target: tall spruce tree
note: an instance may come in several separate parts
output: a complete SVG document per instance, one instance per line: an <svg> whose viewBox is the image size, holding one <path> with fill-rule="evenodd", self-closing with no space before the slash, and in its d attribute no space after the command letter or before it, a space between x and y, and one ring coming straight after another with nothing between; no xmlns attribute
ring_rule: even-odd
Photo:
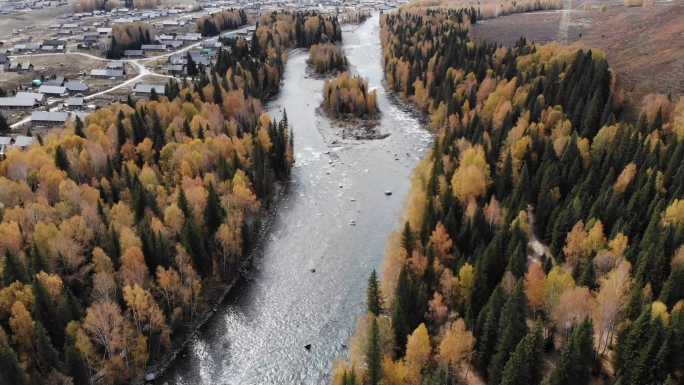
<svg viewBox="0 0 684 385"><path fill-rule="evenodd" d="M188 201L183 188L179 187L177 199L177 204L178 208L182 211L186 218L187 219L191 218L192 214Z"/></svg>
<svg viewBox="0 0 684 385"><path fill-rule="evenodd" d="M61 367L61 363L59 360L59 354L53 346L50 338L47 333L47 332L40 322L37 322L35 331L36 335L35 351L38 362L42 372L45 374L49 373L54 368Z"/></svg>
<svg viewBox="0 0 684 385"><path fill-rule="evenodd" d="M5 287L10 285L16 281L19 281L23 283L29 283L29 277L25 267L23 263L14 253L9 250L6 250L3 265L2 279Z"/></svg>
<svg viewBox="0 0 684 385"><path fill-rule="evenodd" d="M403 356L405 349L408 334L415 328L412 315L414 311L412 287L410 280L408 268L404 265L400 273L396 290L392 315L392 323L395 334L395 339L397 346L399 356Z"/></svg>
<svg viewBox="0 0 684 385"><path fill-rule="evenodd" d="M74 126L74 134L82 138L86 138L85 132L83 131L84 127L83 121L82 121L78 115L77 115L75 119Z"/></svg>
<svg viewBox="0 0 684 385"><path fill-rule="evenodd" d="M476 363L481 369L486 369L489 364L494 353L501 310L504 306L505 300L501 286L497 285L489 299L485 307L483 307L478 316L475 330L477 358L476 356Z"/></svg>
<svg viewBox="0 0 684 385"><path fill-rule="evenodd" d="M376 316L372 316L371 326L365 350L365 355L367 368L366 375L366 379L365 383L371 385L378 385L381 379L381 368L382 354L379 327Z"/></svg>
<svg viewBox="0 0 684 385"><path fill-rule="evenodd" d="M501 384L504 385L532 384L529 362L527 342L528 342L527 337L519 342L514 353L511 356L504 368L502 375Z"/></svg>
<svg viewBox="0 0 684 385"><path fill-rule="evenodd" d="M20 364L14 351L11 347L0 345L0 385L27 385L28 380L21 365Z"/></svg>
<svg viewBox="0 0 684 385"><path fill-rule="evenodd" d="M557 385L574 384L581 385L588 384L590 377L590 368L595 356L593 345L593 322L587 317L573 333L568 342L561 352L561 356L556 366L544 379L542 384L547 385Z"/></svg>
<svg viewBox="0 0 684 385"><path fill-rule="evenodd" d="M65 151L64 150L61 146L62 145L58 145L55 150L55 154L54 158L55 166L56 166L63 171L68 172L70 168L70 163L67 156Z"/></svg>
<svg viewBox="0 0 684 385"><path fill-rule="evenodd" d="M214 185L210 181L208 189L208 195L206 201L204 213L205 225L207 228L209 234L214 234L219 228L223 221L224 215L224 211L220 203L219 198L213 186Z"/></svg>
<svg viewBox="0 0 684 385"><path fill-rule="evenodd" d="M491 383L500 383L502 378L503 369L510 356L514 351L527 332L526 317L527 300L524 290L524 282L522 278L518 280L514 290L509 296L502 310L497 334L498 338L495 350L496 351L488 368L488 381Z"/></svg>
<svg viewBox="0 0 684 385"><path fill-rule="evenodd" d="M379 281L375 269L371 273L368 281L367 294L367 311L378 317L383 311L382 297L379 285Z"/></svg>
<svg viewBox="0 0 684 385"><path fill-rule="evenodd" d="M186 56L187 63L186 64L186 71L187 75L193 78L199 75L199 70L195 61L192 57L189 52L188 52Z"/></svg>
<svg viewBox="0 0 684 385"><path fill-rule="evenodd" d="M185 222L182 231L182 238L183 244L193 260L193 263L199 275L203 278L208 278L212 275L213 269L213 261L206 249L204 243L204 237L202 232L194 219L191 218Z"/></svg>

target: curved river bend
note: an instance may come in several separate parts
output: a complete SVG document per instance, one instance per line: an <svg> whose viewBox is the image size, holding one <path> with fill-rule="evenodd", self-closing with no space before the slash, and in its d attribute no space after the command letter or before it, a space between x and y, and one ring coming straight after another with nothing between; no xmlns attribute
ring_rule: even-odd
<svg viewBox="0 0 684 385"><path fill-rule="evenodd" d="M409 190L411 171L432 143L432 139L412 113L388 98L388 92L382 85L383 75L379 34L379 18L377 14L354 30L344 33L344 47L349 61L357 74L369 79L370 87L378 89L378 104L382 113L381 132L391 134L383 140L343 141L326 118L315 112L320 103L323 80L308 77L306 71L306 53L295 54L289 58L280 92L276 100L269 102L267 111L279 120L284 107L295 136L295 165L289 190L283 199L265 242L263 255L254 261L253 280L237 286L193 341L186 348L157 383L188 384L328 384L334 357L347 355L341 344L346 344L359 316L365 311L364 299L367 279L372 269L380 269L387 233L400 226L396 215L403 211L402 199ZM303 349L306 344L312 344L310 351ZM393 191L393 195L385 196L385 190Z"/></svg>

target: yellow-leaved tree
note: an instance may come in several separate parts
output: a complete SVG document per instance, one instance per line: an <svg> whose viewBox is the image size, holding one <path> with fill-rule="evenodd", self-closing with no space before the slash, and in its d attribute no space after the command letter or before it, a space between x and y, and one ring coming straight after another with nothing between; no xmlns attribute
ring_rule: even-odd
<svg viewBox="0 0 684 385"><path fill-rule="evenodd" d="M443 338L439 345L437 359L442 363L446 365L447 369L448 377L452 377L456 378L460 365L468 365L474 353L473 348L475 343L475 339L470 331L467 330L463 319L459 319L448 326Z"/></svg>
<svg viewBox="0 0 684 385"><path fill-rule="evenodd" d="M477 145L466 150L461 157L459 166L457 170L454 174L451 183L454 194L463 204L485 195L487 189L492 183L489 164L487 163L484 149L481 145Z"/></svg>

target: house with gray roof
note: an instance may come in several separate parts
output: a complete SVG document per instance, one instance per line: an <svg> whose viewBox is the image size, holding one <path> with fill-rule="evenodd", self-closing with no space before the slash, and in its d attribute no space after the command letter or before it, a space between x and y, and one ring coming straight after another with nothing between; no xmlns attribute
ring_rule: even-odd
<svg viewBox="0 0 684 385"><path fill-rule="evenodd" d="M0 97L0 109L9 110L28 110L39 107L40 103L32 98L3 97Z"/></svg>
<svg viewBox="0 0 684 385"><path fill-rule="evenodd" d="M46 102L46 97L44 94L40 93L22 91L16 93L15 97L18 98L32 99L42 105Z"/></svg>
<svg viewBox="0 0 684 385"><path fill-rule="evenodd" d="M16 62L12 62L9 66L8 71L11 72L26 72L33 71L34 67L33 63L27 62L22 63Z"/></svg>
<svg viewBox="0 0 684 385"><path fill-rule="evenodd" d="M167 49L166 45L162 44L144 44L146 45L141 45L141 49L144 51L164 51Z"/></svg>
<svg viewBox="0 0 684 385"><path fill-rule="evenodd" d="M39 51L42 45L38 44L15 44L13 50L15 54L24 54L28 52Z"/></svg>
<svg viewBox="0 0 684 385"><path fill-rule="evenodd" d="M87 84L82 82L65 82L64 86L70 94L81 93L88 92L89 88Z"/></svg>
<svg viewBox="0 0 684 385"><path fill-rule="evenodd" d="M106 68L109 69L116 69L125 70L125 66L124 62L115 62L111 61L106 63Z"/></svg>
<svg viewBox="0 0 684 385"><path fill-rule="evenodd" d="M93 78L121 78L125 75L123 70L113 69L92 69L91 72L90 76Z"/></svg>
<svg viewBox="0 0 684 385"><path fill-rule="evenodd" d="M168 64L166 68L167 73L171 75L179 75L183 73L183 65L180 65Z"/></svg>
<svg viewBox="0 0 684 385"><path fill-rule="evenodd" d="M30 119L33 126L44 126L49 127L63 125L69 117L69 113L65 112L34 111L31 115Z"/></svg>
<svg viewBox="0 0 684 385"><path fill-rule="evenodd" d="M149 95L151 92L153 88L157 94L162 96L165 92L165 86L163 85L148 85L140 83L137 83L134 87L133 91L135 95Z"/></svg>
<svg viewBox="0 0 684 385"><path fill-rule="evenodd" d="M144 53L144 51L142 50L125 50L124 52L124 56L128 58L135 57L143 57Z"/></svg>
<svg viewBox="0 0 684 385"><path fill-rule="evenodd" d="M22 148L22 149L29 146L32 143L36 141L35 137L19 135L14 139L14 143L11 145L16 146Z"/></svg>
<svg viewBox="0 0 684 385"><path fill-rule="evenodd" d="M84 98L82 97L71 97L67 100L66 107L67 109L72 110L78 110L83 108L84 106Z"/></svg>
<svg viewBox="0 0 684 385"><path fill-rule="evenodd" d="M39 88L38 92L49 96L62 96L68 93L66 87L62 86L49 86L43 85Z"/></svg>

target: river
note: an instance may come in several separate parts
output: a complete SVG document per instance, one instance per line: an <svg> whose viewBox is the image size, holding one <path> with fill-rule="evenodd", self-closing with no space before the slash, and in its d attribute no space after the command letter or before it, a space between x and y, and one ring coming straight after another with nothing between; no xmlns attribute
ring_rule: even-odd
<svg viewBox="0 0 684 385"><path fill-rule="evenodd" d="M379 36L379 16L375 14L363 24L343 33L344 48L354 71L369 80L370 87L378 89L378 105L382 112L381 132L391 134L383 140L344 141L326 118L315 111L322 99L323 80L308 76L306 70L307 53L294 54L288 60L281 89L276 100L269 102L266 110L279 120L284 107L295 136L295 164L289 189L282 201L267 237L262 255L254 261L251 280L237 286L193 341L181 353L157 383L184 384L328 384L334 358L347 355L344 347L365 307L366 283L371 270L381 268L387 234L401 225L397 217L403 210L403 198L409 190L411 171L431 146L432 138L415 115L392 100L384 87ZM310 351L303 347L311 343Z"/></svg>

